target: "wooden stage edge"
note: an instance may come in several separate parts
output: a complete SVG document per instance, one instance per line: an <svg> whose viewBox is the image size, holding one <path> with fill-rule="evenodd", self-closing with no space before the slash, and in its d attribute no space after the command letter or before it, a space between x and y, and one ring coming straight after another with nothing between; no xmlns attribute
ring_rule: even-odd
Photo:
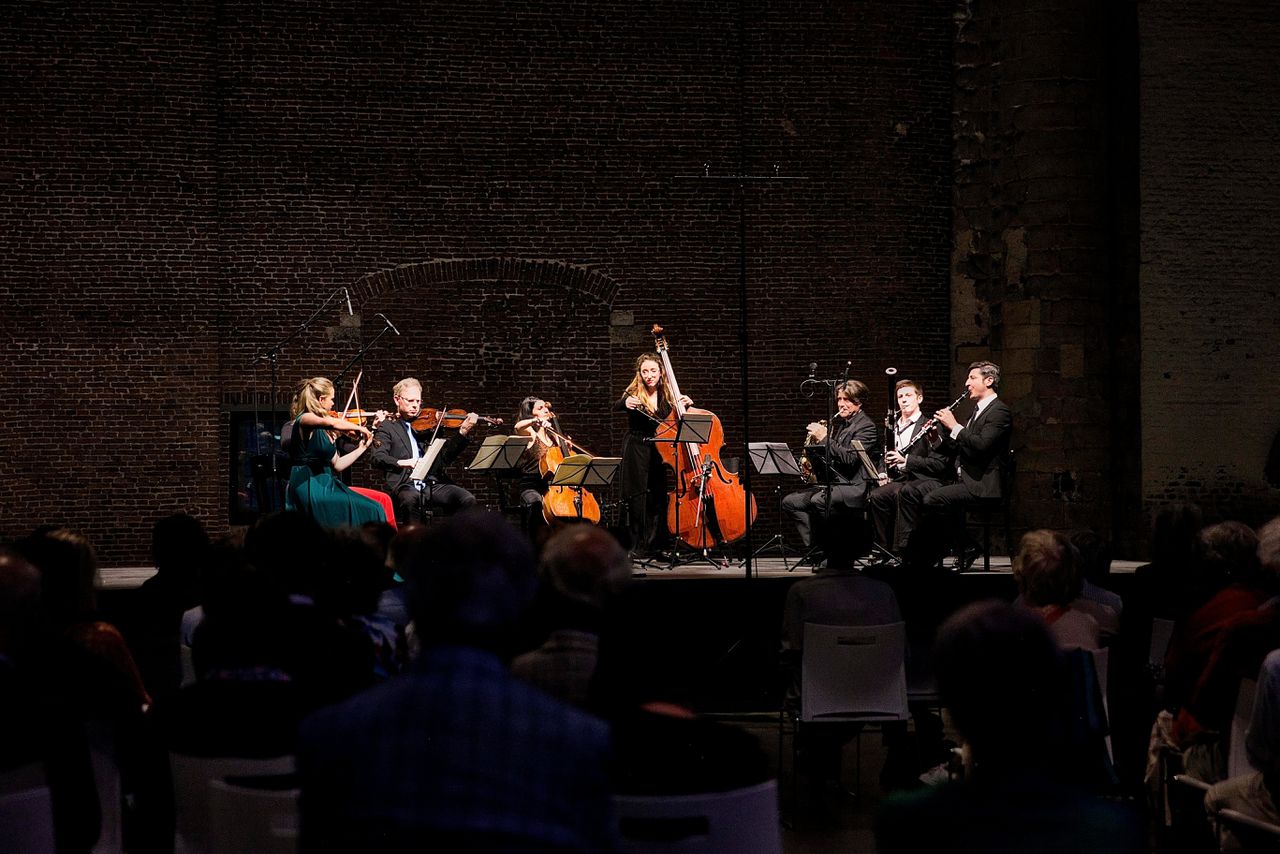
<svg viewBox="0 0 1280 854"><path fill-rule="evenodd" d="M651 581L686 579L724 579L742 580L746 577L743 562L739 559L724 563L713 559L690 561L686 559L674 566L665 561L638 562L634 564L635 577ZM153 566L100 567L99 589L112 591L135 589L156 572ZM755 578L798 578L813 575L812 566L796 566L796 559L789 559L784 563L784 558L769 556L755 559L751 564ZM1008 555L994 555L991 560L991 574L1011 574L1011 561ZM1131 574L1142 563L1135 561L1112 561L1112 574L1122 575ZM962 576L986 576L979 559L970 570L958 573Z"/></svg>

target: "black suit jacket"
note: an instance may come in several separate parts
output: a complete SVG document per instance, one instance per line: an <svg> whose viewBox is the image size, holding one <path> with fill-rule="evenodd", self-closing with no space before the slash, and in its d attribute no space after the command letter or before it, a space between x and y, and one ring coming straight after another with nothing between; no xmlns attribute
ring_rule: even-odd
<svg viewBox="0 0 1280 854"><path fill-rule="evenodd" d="M398 465L398 460L411 458L413 454L407 430L402 420L386 420L374 432L374 438L382 443L370 451L370 458L373 466L385 473L387 491L392 494L409 482L412 470ZM470 438L452 430L452 435L447 438L446 444L428 472L428 477L442 483L452 483L443 469L459 457ZM429 433L414 436L419 448L419 457L424 453L423 440L431 438Z"/></svg>
<svg viewBox="0 0 1280 854"><path fill-rule="evenodd" d="M893 479L901 481L933 480L946 481L954 479L954 449L948 450L944 443L939 443L938 447L932 447L928 439L921 439L908 449L905 466L897 470ZM911 427L906 438L908 442L915 441L919 435L922 427L928 419L922 416Z"/></svg>
<svg viewBox="0 0 1280 854"><path fill-rule="evenodd" d="M835 470L840 477L835 482L841 489L841 497L862 496L870 481L853 444L854 439L861 441L873 464L879 465L881 458L880 434L875 424L861 409L853 415L846 424L837 417L825 441L809 447L823 449L829 447ZM820 474L819 485L823 485L825 481Z"/></svg>
<svg viewBox="0 0 1280 854"><path fill-rule="evenodd" d="M974 421L966 426L955 439L948 438L943 444L954 451L959 465L959 480L975 498L997 498L1001 496L1001 471L1009 452L1012 429L1012 411L998 396Z"/></svg>

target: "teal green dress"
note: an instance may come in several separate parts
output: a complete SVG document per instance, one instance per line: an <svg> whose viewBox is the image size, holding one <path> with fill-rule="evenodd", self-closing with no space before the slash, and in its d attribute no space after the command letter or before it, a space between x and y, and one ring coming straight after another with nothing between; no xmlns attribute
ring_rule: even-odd
<svg viewBox="0 0 1280 854"><path fill-rule="evenodd" d="M325 429L313 428L308 438L299 417L294 422L290 455L293 465L286 494L285 509L299 511L312 517L317 523L326 528L357 527L367 522L386 522L384 510L375 502L354 492L335 475L332 464L336 448Z"/></svg>

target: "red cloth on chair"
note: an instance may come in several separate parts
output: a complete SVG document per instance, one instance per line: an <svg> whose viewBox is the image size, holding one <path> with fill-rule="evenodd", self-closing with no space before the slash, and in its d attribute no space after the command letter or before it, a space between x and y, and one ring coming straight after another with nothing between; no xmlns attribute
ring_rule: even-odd
<svg viewBox="0 0 1280 854"><path fill-rule="evenodd" d="M397 528L393 504L390 495L382 491L378 490L356 487L351 487L352 491L364 496L376 502L382 507L386 520L393 528Z"/></svg>

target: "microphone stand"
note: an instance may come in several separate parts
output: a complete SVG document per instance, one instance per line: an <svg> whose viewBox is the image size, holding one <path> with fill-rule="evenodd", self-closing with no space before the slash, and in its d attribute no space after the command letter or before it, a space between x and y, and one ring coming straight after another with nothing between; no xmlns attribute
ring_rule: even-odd
<svg viewBox="0 0 1280 854"><path fill-rule="evenodd" d="M326 298L319 308L283 339L253 356L251 363L256 364L265 359L270 363L270 434L275 447L270 449L272 489L270 510L274 510L280 476L276 454L281 438L277 428L278 358L285 346L307 329L314 320L322 314L333 300L346 291L346 287L338 287ZM261 455L261 432L255 429L255 450ZM256 395L254 421L257 422Z"/></svg>

